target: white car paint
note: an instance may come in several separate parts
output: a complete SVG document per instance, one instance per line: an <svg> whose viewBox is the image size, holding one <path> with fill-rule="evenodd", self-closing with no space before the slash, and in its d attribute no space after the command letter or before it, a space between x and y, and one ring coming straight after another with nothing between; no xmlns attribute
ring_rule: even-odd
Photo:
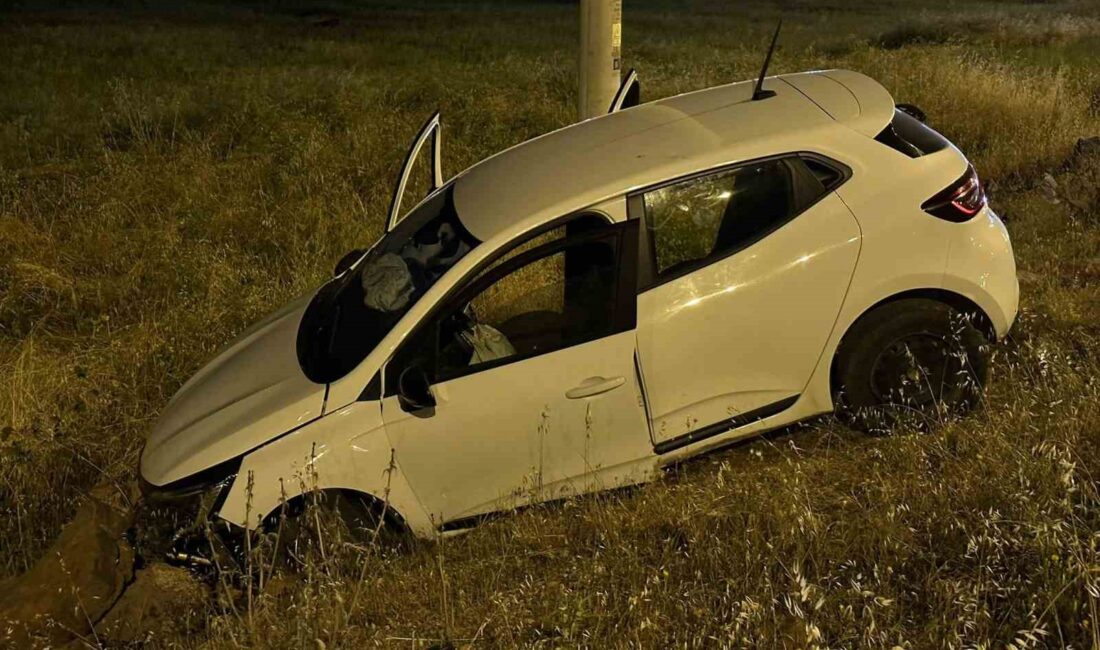
<svg viewBox="0 0 1100 650"><path fill-rule="evenodd" d="M638 401L633 361L635 342L634 332L626 332L432 386L437 402L434 417L424 418L404 412L392 396L381 402L385 427L398 458L407 458L401 469L416 488L424 507L443 522L514 507L536 500L545 500L590 491L585 484L596 469L620 465L624 459L642 458L651 453L643 405ZM569 398L566 393L592 381L622 380L618 387L587 398ZM456 432L478 430L487 426L486 418L492 418L491 428L510 433L486 440L484 445L471 454L471 439Z"/></svg>
<svg viewBox="0 0 1100 650"><path fill-rule="evenodd" d="M168 489L220 463L241 459L216 516L234 524L254 528L282 503L314 488L351 490L385 501L417 535L428 536L479 515L538 501L652 480L661 467L728 442L832 410L830 365L844 333L863 313L885 299L911 291L950 291L975 303L1003 337L1016 315L1018 293L1011 247L1004 226L989 208L964 223L945 222L922 211L919 204L963 175L968 162L954 146L912 159L872 139L894 116L893 100L880 84L856 72L828 71L768 78L775 97L751 102L752 82L742 82L661 100L576 124L513 147L463 172L453 180L454 204L465 225L481 243L441 276L352 371L325 386L304 378L295 358L294 332L309 297L293 303L230 346L179 391L152 432L142 456L141 476L152 487ZM368 387L419 323L484 265L554 220L577 212L600 213L616 224L628 221L627 196L662 182L759 158L791 152L818 153L851 169L850 178L803 213L753 245L681 277L644 289L637 297L636 328L432 386L436 407L430 418L404 412L395 397L363 397ZM724 423L734 427L696 439L684 436L702 426ZM570 398L576 388L611 387L595 395Z"/></svg>
<svg viewBox="0 0 1100 650"><path fill-rule="evenodd" d="M638 349L646 381L655 445L698 428L801 394L841 308L860 250L859 225L844 204L836 195L828 195L808 211L759 242L705 268L653 288L639 295ZM713 346L713 341L755 341L769 344Z"/></svg>
<svg viewBox="0 0 1100 650"><path fill-rule="evenodd" d="M312 382L302 375L295 351L295 341L301 316L312 295L299 298L246 331L180 388L162 412L147 441L147 450L156 449L157 453L142 453L140 474L168 484L210 467L209 458L230 458L251 450L260 441L319 418L323 410L325 387Z"/></svg>

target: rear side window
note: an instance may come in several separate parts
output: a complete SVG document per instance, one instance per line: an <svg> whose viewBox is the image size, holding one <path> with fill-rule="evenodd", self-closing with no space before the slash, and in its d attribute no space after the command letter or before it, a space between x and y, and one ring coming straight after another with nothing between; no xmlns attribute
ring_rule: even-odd
<svg viewBox="0 0 1100 650"><path fill-rule="evenodd" d="M905 112L895 109L895 115L890 124L877 135L875 140L900 152L912 158L916 158L945 149L949 146L948 140L934 130Z"/></svg>
<svg viewBox="0 0 1100 650"><path fill-rule="evenodd" d="M657 277L673 275L747 246L779 227L797 213L794 170L790 160L766 161L690 179L658 188L644 194L644 207L648 238L653 252Z"/></svg>
<svg viewBox="0 0 1100 650"><path fill-rule="evenodd" d="M839 185L844 179L843 174L837 169L819 160L803 156L802 161L806 167L822 188L832 189Z"/></svg>

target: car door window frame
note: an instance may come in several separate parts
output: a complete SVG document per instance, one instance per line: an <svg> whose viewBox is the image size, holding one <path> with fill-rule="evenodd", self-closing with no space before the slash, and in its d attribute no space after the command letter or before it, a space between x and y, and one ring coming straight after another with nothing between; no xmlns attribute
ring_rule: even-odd
<svg viewBox="0 0 1100 650"><path fill-rule="evenodd" d="M817 152L795 151L717 166L660 182L634 191L627 195L628 219L639 221L638 269L637 267L638 293L642 293L701 269L738 253L758 243L803 214L851 178L851 167ZM652 191L706 177L725 173L774 161L786 161L790 170L795 209L784 219L778 220L768 229L734 247L700 258L664 274L658 272L655 240L647 222L644 196ZM833 169L839 176L829 185L822 184L805 163L806 158Z"/></svg>
<svg viewBox="0 0 1100 650"><path fill-rule="evenodd" d="M407 364L410 348L428 343L422 337L429 337L431 344L429 381L432 385L589 342L636 327L637 248L639 224L630 219L620 222L608 221L596 228L586 228L574 235L566 233L563 237L538 246L500 262L512 252L538 237L556 229L592 216L606 216L586 210L557 219L527 233L499 249L468 272L413 328L383 367L382 397L397 395L397 377ZM471 367L469 371L440 377L436 372L439 337L439 322L467 299L515 270L576 244L613 237L615 241L616 273L614 327L597 338L527 355L517 355Z"/></svg>
<svg viewBox="0 0 1100 650"><path fill-rule="evenodd" d="M636 324L636 309L629 308L636 303L634 290L635 282L633 277L624 277L623 260L634 258L633 251L624 246L624 239L637 239L628 237L625 228L612 226L605 230L596 230L550 242L515 256L472 282L453 299L428 326L436 328L436 364L434 382L443 382L580 345L620 333L634 328ZM548 349L513 355L450 371L442 371L438 366L438 324L491 286L518 270L581 244L606 240L613 248L615 270L612 321L606 329L595 336Z"/></svg>

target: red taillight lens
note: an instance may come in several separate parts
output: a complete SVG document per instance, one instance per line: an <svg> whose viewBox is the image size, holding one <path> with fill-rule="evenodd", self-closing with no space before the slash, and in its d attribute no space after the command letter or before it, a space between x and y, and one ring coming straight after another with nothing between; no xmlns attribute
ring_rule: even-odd
<svg viewBox="0 0 1100 650"><path fill-rule="evenodd" d="M987 199L979 178L972 166L968 166L966 173L957 181L923 203L921 207L925 211L939 218L949 221L959 223L969 220L987 204Z"/></svg>

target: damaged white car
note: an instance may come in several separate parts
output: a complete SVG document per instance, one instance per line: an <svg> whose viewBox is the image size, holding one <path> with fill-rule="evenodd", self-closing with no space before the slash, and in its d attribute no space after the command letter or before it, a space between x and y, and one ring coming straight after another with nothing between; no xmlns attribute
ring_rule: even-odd
<svg viewBox="0 0 1100 650"><path fill-rule="evenodd" d="M973 406L986 378L990 344L1007 333L1017 313L1018 288L1009 237L967 159L949 141L895 104L883 86L859 73L837 70L786 75L713 88L625 108L579 123L508 149L443 182L437 118L418 137L400 180L386 234L368 251L348 254L329 282L250 329L187 382L165 408L142 453L140 473L149 493L165 496L216 492L212 516L254 530L309 489L335 493L421 537L467 528L486 515L534 503L649 481L672 462L837 408L868 429L883 425L899 410L930 415ZM436 188L401 219L400 203L411 162L431 138Z"/></svg>

